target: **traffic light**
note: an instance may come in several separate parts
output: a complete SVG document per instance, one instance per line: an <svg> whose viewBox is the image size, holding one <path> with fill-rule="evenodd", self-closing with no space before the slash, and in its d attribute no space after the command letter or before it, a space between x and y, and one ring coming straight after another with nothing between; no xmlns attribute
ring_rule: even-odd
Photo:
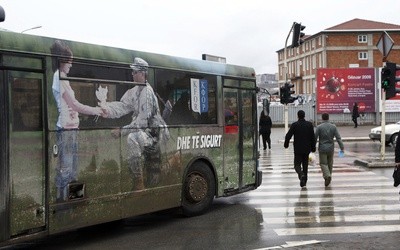
<svg viewBox="0 0 400 250"><path fill-rule="evenodd" d="M286 95L287 95L286 99L287 103L292 103L299 97L292 97L292 94L296 93L295 92L295 91L290 89L294 88L294 84L286 83L285 82L286 91Z"/></svg>
<svg viewBox="0 0 400 250"><path fill-rule="evenodd" d="M386 62L386 65L382 68L381 73L381 85L382 89L384 89L386 93L386 100L392 98L396 96L396 93L399 93L400 91L399 89L396 89L396 82L400 81L400 77L396 77L396 70L400 70L400 66L390 62Z"/></svg>
<svg viewBox="0 0 400 250"><path fill-rule="evenodd" d="M292 97L292 94L296 93L295 92L295 91L290 89L294 87L294 84L286 83L284 85L280 87L280 102L283 104L293 103L298 97Z"/></svg>
<svg viewBox="0 0 400 250"><path fill-rule="evenodd" d="M305 35L306 34L302 32L306 27L307 26L302 26L301 23L297 23L295 22L294 21L293 26L292 43L291 48L294 48L299 46L305 41L302 39Z"/></svg>
<svg viewBox="0 0 400 250"><path fill-rule="evenodd" d="M286 96L285 92L286 90L285 86L281 86L280 89L280 93L279 91L280 95L280 103L285 104L287 104Z"/></svg>
<svg viewBox="0 0 400 250"><path fill-rule="evenodd" d="M268 99L263 99L263 109L268 115L270 112L270 103Z"/></svg>

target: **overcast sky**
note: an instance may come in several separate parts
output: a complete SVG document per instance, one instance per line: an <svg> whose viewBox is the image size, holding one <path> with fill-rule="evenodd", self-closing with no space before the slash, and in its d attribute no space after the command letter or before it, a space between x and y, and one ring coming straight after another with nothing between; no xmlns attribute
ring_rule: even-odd
<svg viewBox="0 0 400 250"><path fill-rule="evenodd" d="M276 51L283 48L293 22L300 22L306 26L305 33L311 35L341 23L357 18L400 25L400 6L398 0L333 0L329 1L319 0L298 1L292 0L136 0L0 0L0 4L6 12L6 20L0 24L0 28L18 32L37 26L42 26L41 28L24 32L31 34L85 42L197 59L201 59L202 53L226 57L227 63L253 67L258 74L278 72Z"/></svg>

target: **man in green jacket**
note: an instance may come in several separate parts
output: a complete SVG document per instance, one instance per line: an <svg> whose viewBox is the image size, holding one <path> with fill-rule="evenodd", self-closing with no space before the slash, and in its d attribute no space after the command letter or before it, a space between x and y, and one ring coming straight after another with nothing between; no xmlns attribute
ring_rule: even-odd
<svg viewBox="0 0 400 250"><path fill-rule="evenodd" d="M334 153L334 138L335 138L343 154L344 146L337 128L333 123L329 122L329 114L325 113L321 115L323 122L317 126L315 133L315 138L317 142L319 137L319 144L318 149L319 155L319 159L321 170L323 174L323 178L325 179L325 186L329 186L332 178L333 161Z"/></svg>

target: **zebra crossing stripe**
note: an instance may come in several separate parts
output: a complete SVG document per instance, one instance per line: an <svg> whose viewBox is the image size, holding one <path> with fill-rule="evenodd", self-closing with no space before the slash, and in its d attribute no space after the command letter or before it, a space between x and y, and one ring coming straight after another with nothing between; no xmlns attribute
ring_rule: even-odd
<svg viewBox="0 0 400 250"><path fill-rule="evenodd" d="M347 196L335 196L334 198L330 197L324 198L326 197L298 198L283 198L253 199L242 202L245 204L257 204L262 205L267 204L269 205L293 203L302 203L311 202L315 203L332 202L338 203L343 202L347 202L349 201L354 202L365 201L366 197L363 195L355 196L351 196L345 195ZM387 196L372 195L367 197L370 202L374 201L399 201L399 195Z"/></svg>
<svg viewBox="0 0 400 250"><path fill-rule="evenodd" d="M372 194L385 194L383 193L392 194L397 194L397 190L393 187L389 188L374 189L370 189L360 186L360 189L344 190L325 189L315 190L300 189L298 190L274 191L268 191L256 190L247 194L247 196L254 197L261 197L280 196L284 196L315 195L337 195L341 194L345 195L358 194L366 194L366 198ZM296 182L296 189L298 185Z"/></svg>
<svg viewBox="0 0 400 250"><path fill-rule="evenodd" d="M297 189L298 182L297 180L297 182L290 185L286 183L279 185L263 185L259 187L259 190L269 190L274 189L291 188L295 185ZM352 182L354 183L336 183L334 184L334 188L345 187L362 187L362 184ZM369 182L368 187L392 187L393 185L394 184L388 181L387 182L377 183L379 182L370 183ZM319 184L313 184L310 182L307 183L313 188L320 187L324 186L322 176L321 179L321 183Z"/></svg>
<svg viewBox="0 0 400 250"><path fill-rule="evenodd" d="M265 248L261 248L253 249L254 250L264 250L279 249L283 249L302 246L310 245L315 244L326 242L328 242L328 240L322 240L324 241L316 240L309 240L307 241L287 241L286 244L278 246L274 246Z"/></svg>
<svg viewBox="0 0 400 250"><path fill-rule="evenodd" d="M340 223L359 222L363 222L370 221L368 222L385 221L398 221L400 218L400 214L396 213L392 214L384 214L362 215L348 215L326 216L306 216L284 217L277 217L269 218L261 224L286 224L307 223L333 223L331 222Z"/></svg>
<svg viewBox="0 0 400 250"><path fill-rule="evenodd" d="M328 227L319 227L297 228L279 228L274 230L279 236L300 235L304 235L327 234L337 234L356 233L385 232L389 232L400 231L400 225L366 225L364 226L350 226Z"/></svg>
<svg viewBox="0 0 400 250"><path fill-rule="evenodd" d="M284 186L288 186L288 181L293 181L291 184L298 182L298 176L293 175L291 176L287 176L280 178L271 179L268 177L263 178L265 181L260 188L263 187L267 186L270 184L280 183L280 185ZM367 181L371 181L375 182L380 181L385 181L389 180L389 178L382 176L374 176L370 175L372 176L364 176L358 180ZM341 176L339 181L349 181L346 183L352 183L354 180L354 176ZM323 173L319 174L317 179L321 181L323 181L322 176L322 174ZM314 178L310 178L309 181L310 182L314 181ZM333 181L335 181L335 173L333 176ZM391 185L392 184L392 180L390 180ZM313 175L310 176L313 177Z"/></svg>
<svg viewBox="0 0 400 250"><path fill-rule="evenodd" d="M292 214L304 212L313 212L320 213L318 212L329 213L345 212L364 211L380 211L378 212L387 211L398 211L400 206L397 204L388 204L366 205L344 206L340 206L336 205L330 206L294 206L288 207L290 206L278 207L260 207L257 209L264 214L273 213L285 212L285 214Z"/></svg>

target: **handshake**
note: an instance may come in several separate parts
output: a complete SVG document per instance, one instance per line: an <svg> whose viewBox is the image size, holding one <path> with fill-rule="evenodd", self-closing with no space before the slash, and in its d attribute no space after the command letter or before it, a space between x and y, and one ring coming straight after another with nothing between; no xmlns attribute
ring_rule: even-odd
<svg viewBox="0 0 400 250"><path fill-rule="evenodd" d="M95 110L95 114L96 116L95 121L96 123L99 117L100 116L104 118L107 118L109 115L109 113L106 106L106 102L108 90L108 88L107 86L104 88L100 86L99 86L95 93L98 100L99 100L98 105L98 106L94 108Z"/></svg>

